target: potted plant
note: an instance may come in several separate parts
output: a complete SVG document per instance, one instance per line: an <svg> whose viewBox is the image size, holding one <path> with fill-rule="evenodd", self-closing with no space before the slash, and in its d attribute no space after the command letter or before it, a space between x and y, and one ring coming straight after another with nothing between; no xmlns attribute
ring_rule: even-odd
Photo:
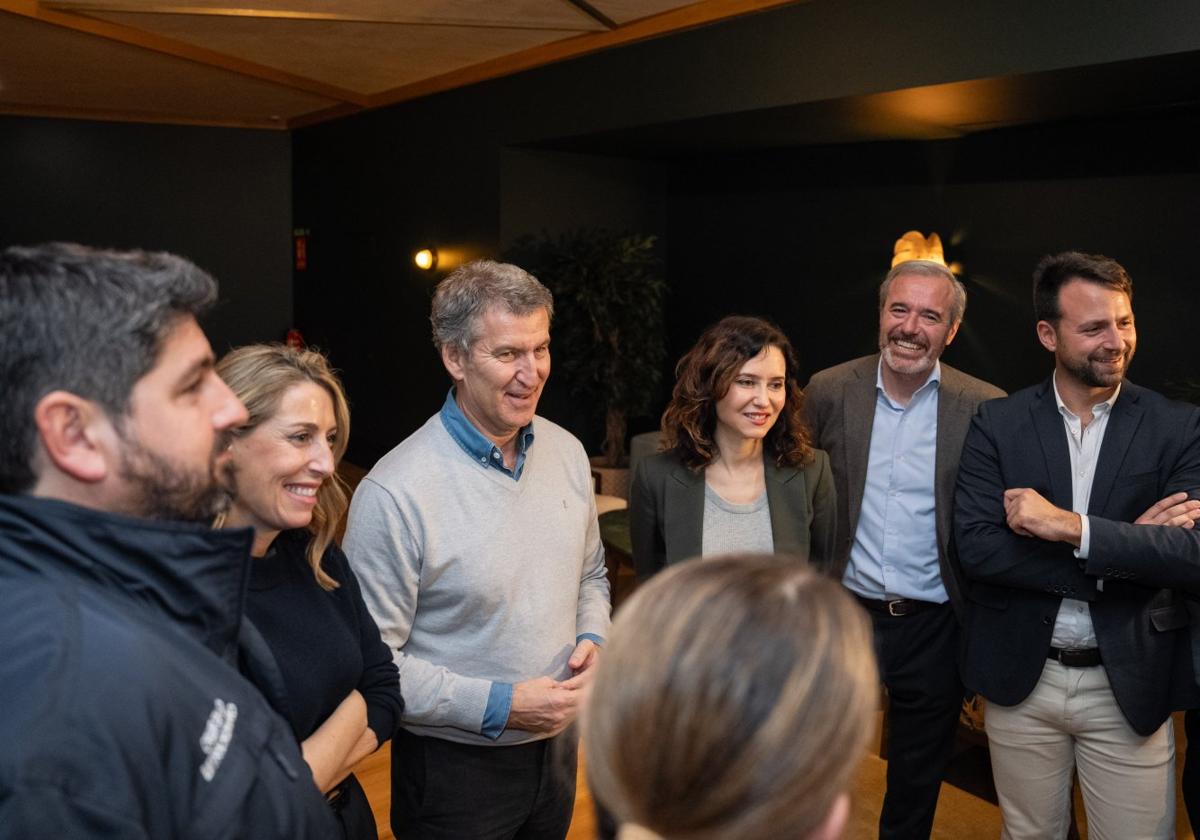
<svg viewBox="0 0 1200 840"><path fill-rule="evenodd" d="M573 398L604 408L605 429L602 455L593 462L613 469L627 466L626 435L628 417L649 413L656 395L665 354L664 311L666 284L654 247L656 236L588 228L556 235L525 236L515 241L507 256L539 278L555 294L554 363L570 386Z"/></svg>

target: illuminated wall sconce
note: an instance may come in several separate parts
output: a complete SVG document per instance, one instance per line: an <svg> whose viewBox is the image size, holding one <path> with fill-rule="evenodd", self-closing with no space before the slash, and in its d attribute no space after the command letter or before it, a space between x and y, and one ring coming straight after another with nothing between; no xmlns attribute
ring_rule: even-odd
<svg viewBox="0 0 1200 840"><path fill-rule="evenodd" d="M433 248L425 248L416 252L414 256L414 262L420 270L430 271L436 268L438 261L438 257L437 250Z"/></svg>
<svg viewBox="0 0 1200 840"><path fill-rule="evenodd" d="M939 235L934 231L926 238L921 232L913 230L905 233L895 242L893 250L893 258L891 264L893 268L901 263L913 260L924 260L939 263L946 266L955 275L963 275L963 267L960 262L946 263L943 246Z"/></svg>

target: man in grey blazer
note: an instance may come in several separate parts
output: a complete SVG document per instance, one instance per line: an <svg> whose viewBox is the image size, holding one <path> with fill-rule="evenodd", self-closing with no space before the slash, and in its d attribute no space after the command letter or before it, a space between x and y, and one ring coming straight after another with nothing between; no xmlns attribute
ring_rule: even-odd
<svg viewBox="0 0 1200 840"><path fill-rule="evenodd" d="M871 614L881 678L888 691L887 788L880 820L880 838L927 838L930 834L942 777L953 745L964 690L957 666L963 599L959 574L950 554L952 505L959 457L970 421L981 401L1005 395L1000 389L940 363L939 357L958 332L966 306L966 290L943 264L919 259L894 266L880 286L880 353L847 362L814 374L806 390L807 414L813 430L814 445L829 452L837 492L838 518L832 571Z"/></svg>

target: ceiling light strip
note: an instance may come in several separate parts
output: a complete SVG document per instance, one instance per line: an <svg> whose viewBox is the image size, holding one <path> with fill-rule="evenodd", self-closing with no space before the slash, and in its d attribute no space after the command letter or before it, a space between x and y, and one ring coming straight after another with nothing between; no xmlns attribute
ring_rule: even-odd
<svg viewBox="0 0 1200 840"><path fill-rule="evenodd" d="M149 5L125 2L97 3L50 0L40 3L41 7L50 10L88 15L103 14L131 14L224 17L272 20L288 20L442 27L547 31L598 31L581 22L577 24L532 23L527 21L511 20L486 21L477 19L412 15L406 16L402 14L384 17L331 12L316 12L228 7L207 7L184 5ZM583 8L588 5L582 0L565 0L580 9L604 26L611 28L616 25L597 11L594 15Z"/></svg>

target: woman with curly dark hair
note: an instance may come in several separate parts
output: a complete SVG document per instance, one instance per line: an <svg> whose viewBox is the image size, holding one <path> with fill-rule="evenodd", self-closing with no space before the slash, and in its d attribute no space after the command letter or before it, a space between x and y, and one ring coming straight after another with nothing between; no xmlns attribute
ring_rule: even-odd
<svg viewBox="0 0 1200 840"><path fill-rule="evenodd" d="M803 557L822 569L832 560L836 510L834 486L827 453L813 448L803 414L803 395L797 382L797 362L790 342L777 326L758 318L730 315L708 329L677 364L675 388L662 420L663 451L638 463L630 493L630 519L634 566L641 581L668 566L692 557L735 552L772 552Z"/></svg>

